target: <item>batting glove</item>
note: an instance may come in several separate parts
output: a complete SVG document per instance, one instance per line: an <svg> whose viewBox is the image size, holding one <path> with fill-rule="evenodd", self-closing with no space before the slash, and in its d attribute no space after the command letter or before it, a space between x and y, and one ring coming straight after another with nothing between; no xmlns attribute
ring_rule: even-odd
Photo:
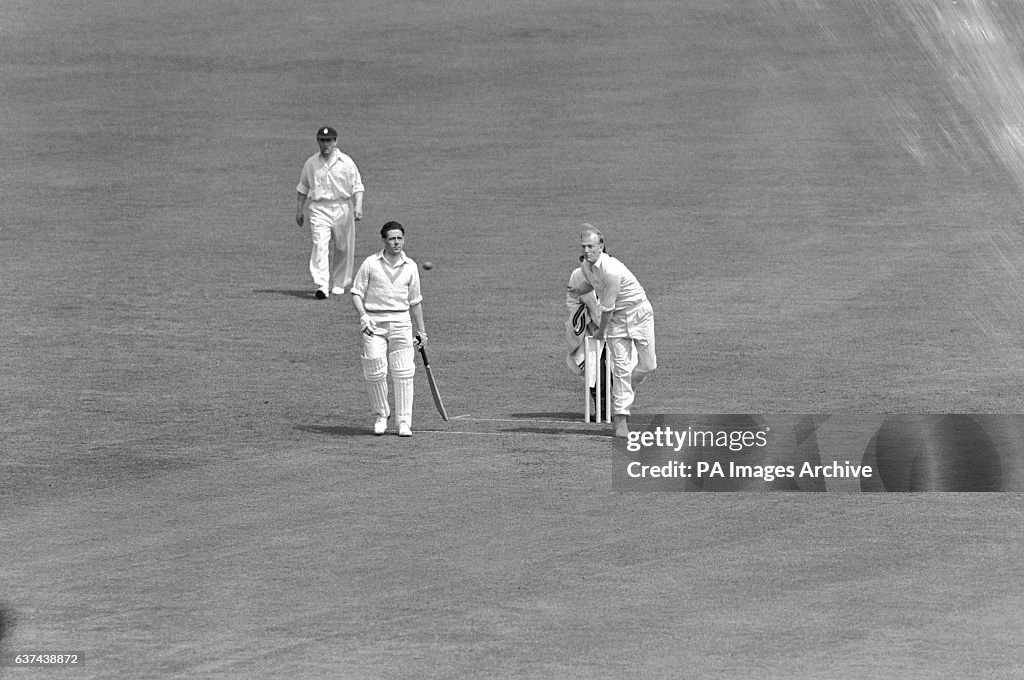
<svg viewBox="0 0 1024 680"><path fill-rule="evenodd" d="M373 335L377 327L375 321L367 315L362 315L360 318L361 332L369 336Z"/></svg>
<svg viewBox="0 0 1024 680"><path fill-rule="evenodd" d="M423 347L426 343L428 339L424 331L416 334L415 339L416 349Z"/></svg>

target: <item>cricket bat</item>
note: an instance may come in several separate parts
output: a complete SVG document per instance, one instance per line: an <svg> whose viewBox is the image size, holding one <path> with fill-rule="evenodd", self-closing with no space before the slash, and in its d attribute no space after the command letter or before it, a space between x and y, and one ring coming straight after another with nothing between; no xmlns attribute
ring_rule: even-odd
<svg viewBox="0 0 1024 680"><path fill-rule="evenodd" d="M419 351L421 355L433 399L438 412L444 421L448 421L449 417L447 413L444 405L435 379L433 375L425 349L424 345L420 343Z"/></svg>

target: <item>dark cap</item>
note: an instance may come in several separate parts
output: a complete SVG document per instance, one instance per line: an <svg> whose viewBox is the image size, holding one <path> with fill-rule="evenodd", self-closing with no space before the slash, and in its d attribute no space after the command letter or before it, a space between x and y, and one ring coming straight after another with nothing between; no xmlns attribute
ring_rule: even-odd
<svg viewBox="0 0 1024 680"><path fill-rule="evenodd" d="M328 140L337 138L337 133L335 129L329 126L325 126L318 129L317 134L317 139L323 139Z"/></svg>

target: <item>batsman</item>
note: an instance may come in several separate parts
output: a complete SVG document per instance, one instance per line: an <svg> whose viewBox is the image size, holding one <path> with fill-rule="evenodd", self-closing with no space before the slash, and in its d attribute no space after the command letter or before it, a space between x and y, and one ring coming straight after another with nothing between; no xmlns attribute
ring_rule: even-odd
<svg viewBox="0 0 1024 680"><path fill-rule="evenodd" d="M351 292L353 304L359 315L363 350L361 360L372 411L375 415L374 434L381 435L386 433L391 412L388 401L387 377L390 369L394 390L395 412L399 436L411 436L415 366L415 348L427 342L421 303L420 281L417 264L405 254L405 229L399 222L389 221L382 226L380 232L384 245L382 250L366 258L356 272Z"/></svg>
<svg viewBox="0 0 1024 680"><path fill-rule="evenodd" d="M594 290L599 302L599 316L594 320L597 327L593 334L594 338L605 339L612 363L612 395L616 437L628 437L628 419L634 399L634 389L657 368L653 310L644 290L632 272L619 260L604 253L605 243L602 233L590 224L584 224L581 233L582 262L580 268L584 281L575 287L570 286L570 294L582 296Z"/></svg>

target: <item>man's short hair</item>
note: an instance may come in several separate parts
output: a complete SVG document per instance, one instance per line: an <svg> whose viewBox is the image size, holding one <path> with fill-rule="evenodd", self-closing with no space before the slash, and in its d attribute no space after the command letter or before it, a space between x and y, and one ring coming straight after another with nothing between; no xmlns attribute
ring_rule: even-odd
<svg viewBox="0 0 1024 680"><path fill-rule="evenodd" d="M387 232L394 230L400 230L404 237L405 233L405 230L402 224L401 224L396 221L387 221L382 227L380 231L381 238L387 239Z"/></svg>
<svg viewBox="0 0 1024 680"><path fill-rule="evenodd" d="M585 239L592 235L596 236L602 246L602 251L607 254L608 254L607 246L602 232L592 225L588 223L582 224L581 239ZM582 263L583 259L581 256L580 260Z"/></svg>
<svg viewBox="0 0 1024 680"><path fill-rule="evenodd" d="M604 244L604 237L601 231L589 223L585 223L582 225L581 238L585 239L592 234L598 237L599 243Z"/></svg>

